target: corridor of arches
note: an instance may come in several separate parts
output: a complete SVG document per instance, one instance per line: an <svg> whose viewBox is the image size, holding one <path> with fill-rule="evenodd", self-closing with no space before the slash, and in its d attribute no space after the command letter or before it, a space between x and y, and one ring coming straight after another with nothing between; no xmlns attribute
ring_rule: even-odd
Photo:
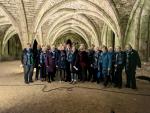
<svg viewBox="0 0 150 113"><path fill-rule="evenodd" d="M0 113L149 113L150 87L149 88L150 70L150 0L0 0ZM122 89L116 89L112 87L105 89L95 83L86 82L85 84L80 83L75 86L65 83L60 83L56 81L50 84L37 81L31 85L25 85L23 79L23 69L20 62L22 51L27 45L27 43L31 43L34 53L36 50L38 45L48 45L57 47L61 44L65 44L67 40L70 40L79 47L83 43L87 49L94 45L97 47L101 47L104 45L108 47L113 47L120 46L124 51L126 45L129 44L139 53L142 63L142 69L137 69L137 80L138 90ZM125 73L123 70L123 82L125 82Z"/></svg>
<svg viewBox="0 0 150 113"><path fill-rule="evenodd" d="M17 33L20 45L18 45L20 49L24 48L28 42L33 44L34 40L36 39L38 43L42 45L47 44L52 45L58 43L58 39L64 39L64 41L61 40L61 42L66 42L64 37L72 37L72 40L76 36L80 43L86 43L87 47L89 47L94 44L96 46L100 46L104 45L108 46L121 46L124 50L125 45L129 43L133 46L134 49L138 50L143 61L148 61L150 56L150 42L149 38L150 14L149 4L150 4L149 0L133 0L127 1L120 0L122 1L114 0L56 0L41 0L39 1L35 0L29 1L31 0L19 0L21 1L13 0L15 1L7 0L0 0L0 13L1 11L0 20L0 39L1 43L0 52L1 59L3 56L7 56L7 52L4 53L4 49L7 44L9 39L14 37Z"/></svg>

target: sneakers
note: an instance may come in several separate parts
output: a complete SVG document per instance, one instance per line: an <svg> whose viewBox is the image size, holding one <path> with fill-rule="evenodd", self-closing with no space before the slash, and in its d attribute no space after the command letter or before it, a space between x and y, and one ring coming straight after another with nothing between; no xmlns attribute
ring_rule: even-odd
<svg viewBox="0 0 150 113"><path fill-rule="evenodd" d="M78 82L74 81L73 84L74 85Z"/></svg>
<svg viewBox="0 0 150 113"><path fill-rule="evenodd" d="M70 84L73 84L74 81L71 81Z"/></svg>
<svg viewBox="0 0 150 113"><path fill-rule="evenodd" d="M77 83L76 81L71 81L70 84L74 84L73 85Z"/></svg>

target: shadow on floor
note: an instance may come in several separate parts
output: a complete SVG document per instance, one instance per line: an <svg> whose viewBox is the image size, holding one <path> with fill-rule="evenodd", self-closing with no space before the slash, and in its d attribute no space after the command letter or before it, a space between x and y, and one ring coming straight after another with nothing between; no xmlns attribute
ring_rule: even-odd
<svg viewBox="0 0 150 113"><path fill-rule="evenodd" d="M141 80L145 80L150 82L150 77L144 76L137 76L136 78Z"/></svg>

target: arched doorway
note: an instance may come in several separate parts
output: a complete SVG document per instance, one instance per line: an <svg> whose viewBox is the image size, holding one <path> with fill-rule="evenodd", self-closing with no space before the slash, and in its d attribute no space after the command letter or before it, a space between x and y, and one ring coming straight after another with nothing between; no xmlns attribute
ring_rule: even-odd
<svg viewBox="0 0 150 113"><path fill-rule="evenodd" d="M88 44L86 42L79 34L75 33L69 33L62 35L57 38L54 43L54 46L55 44L57 48L59 45L59 44L63 44L67 42L66 41L70 39L73 44L78 48L80 45L80 44L84 44L86 48L88 48Z"/></svg>
<svg viewBox="0 0 150 113"><path fill-rule="evenodd" d="M22 51L22 47L18 34L13 35L7 42L6 45L2 45L4 46L3 57L5 61L5 59L8 60L6 59L10 60L8 59L12 60L10 59L16 60L21 58Z"/></svg>

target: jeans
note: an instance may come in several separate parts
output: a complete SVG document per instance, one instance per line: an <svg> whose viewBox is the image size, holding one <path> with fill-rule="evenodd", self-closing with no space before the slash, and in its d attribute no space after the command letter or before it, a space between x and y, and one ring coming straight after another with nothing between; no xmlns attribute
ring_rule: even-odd
<svg viewBox="0 0 150 113"><path fill-rule="evenodd" d="M33 68L34 70L33 65L25 65L24 70L25 74L24 72L24 78L25 82L32 82L33 70Z"/></svg>
<svg viewBox="0 0 150 113"><path fill-rule="evenodd" d="M64 69L58 69L58 73L60 81L65 81L66 79L66 70Z"/></svg>
<svg viewBox="0 0 150 113"><path fill-rule="evenodd" d="M77 79L77 74L75 73L71 73L71 81L75 81L76 83Z"/></svg>

